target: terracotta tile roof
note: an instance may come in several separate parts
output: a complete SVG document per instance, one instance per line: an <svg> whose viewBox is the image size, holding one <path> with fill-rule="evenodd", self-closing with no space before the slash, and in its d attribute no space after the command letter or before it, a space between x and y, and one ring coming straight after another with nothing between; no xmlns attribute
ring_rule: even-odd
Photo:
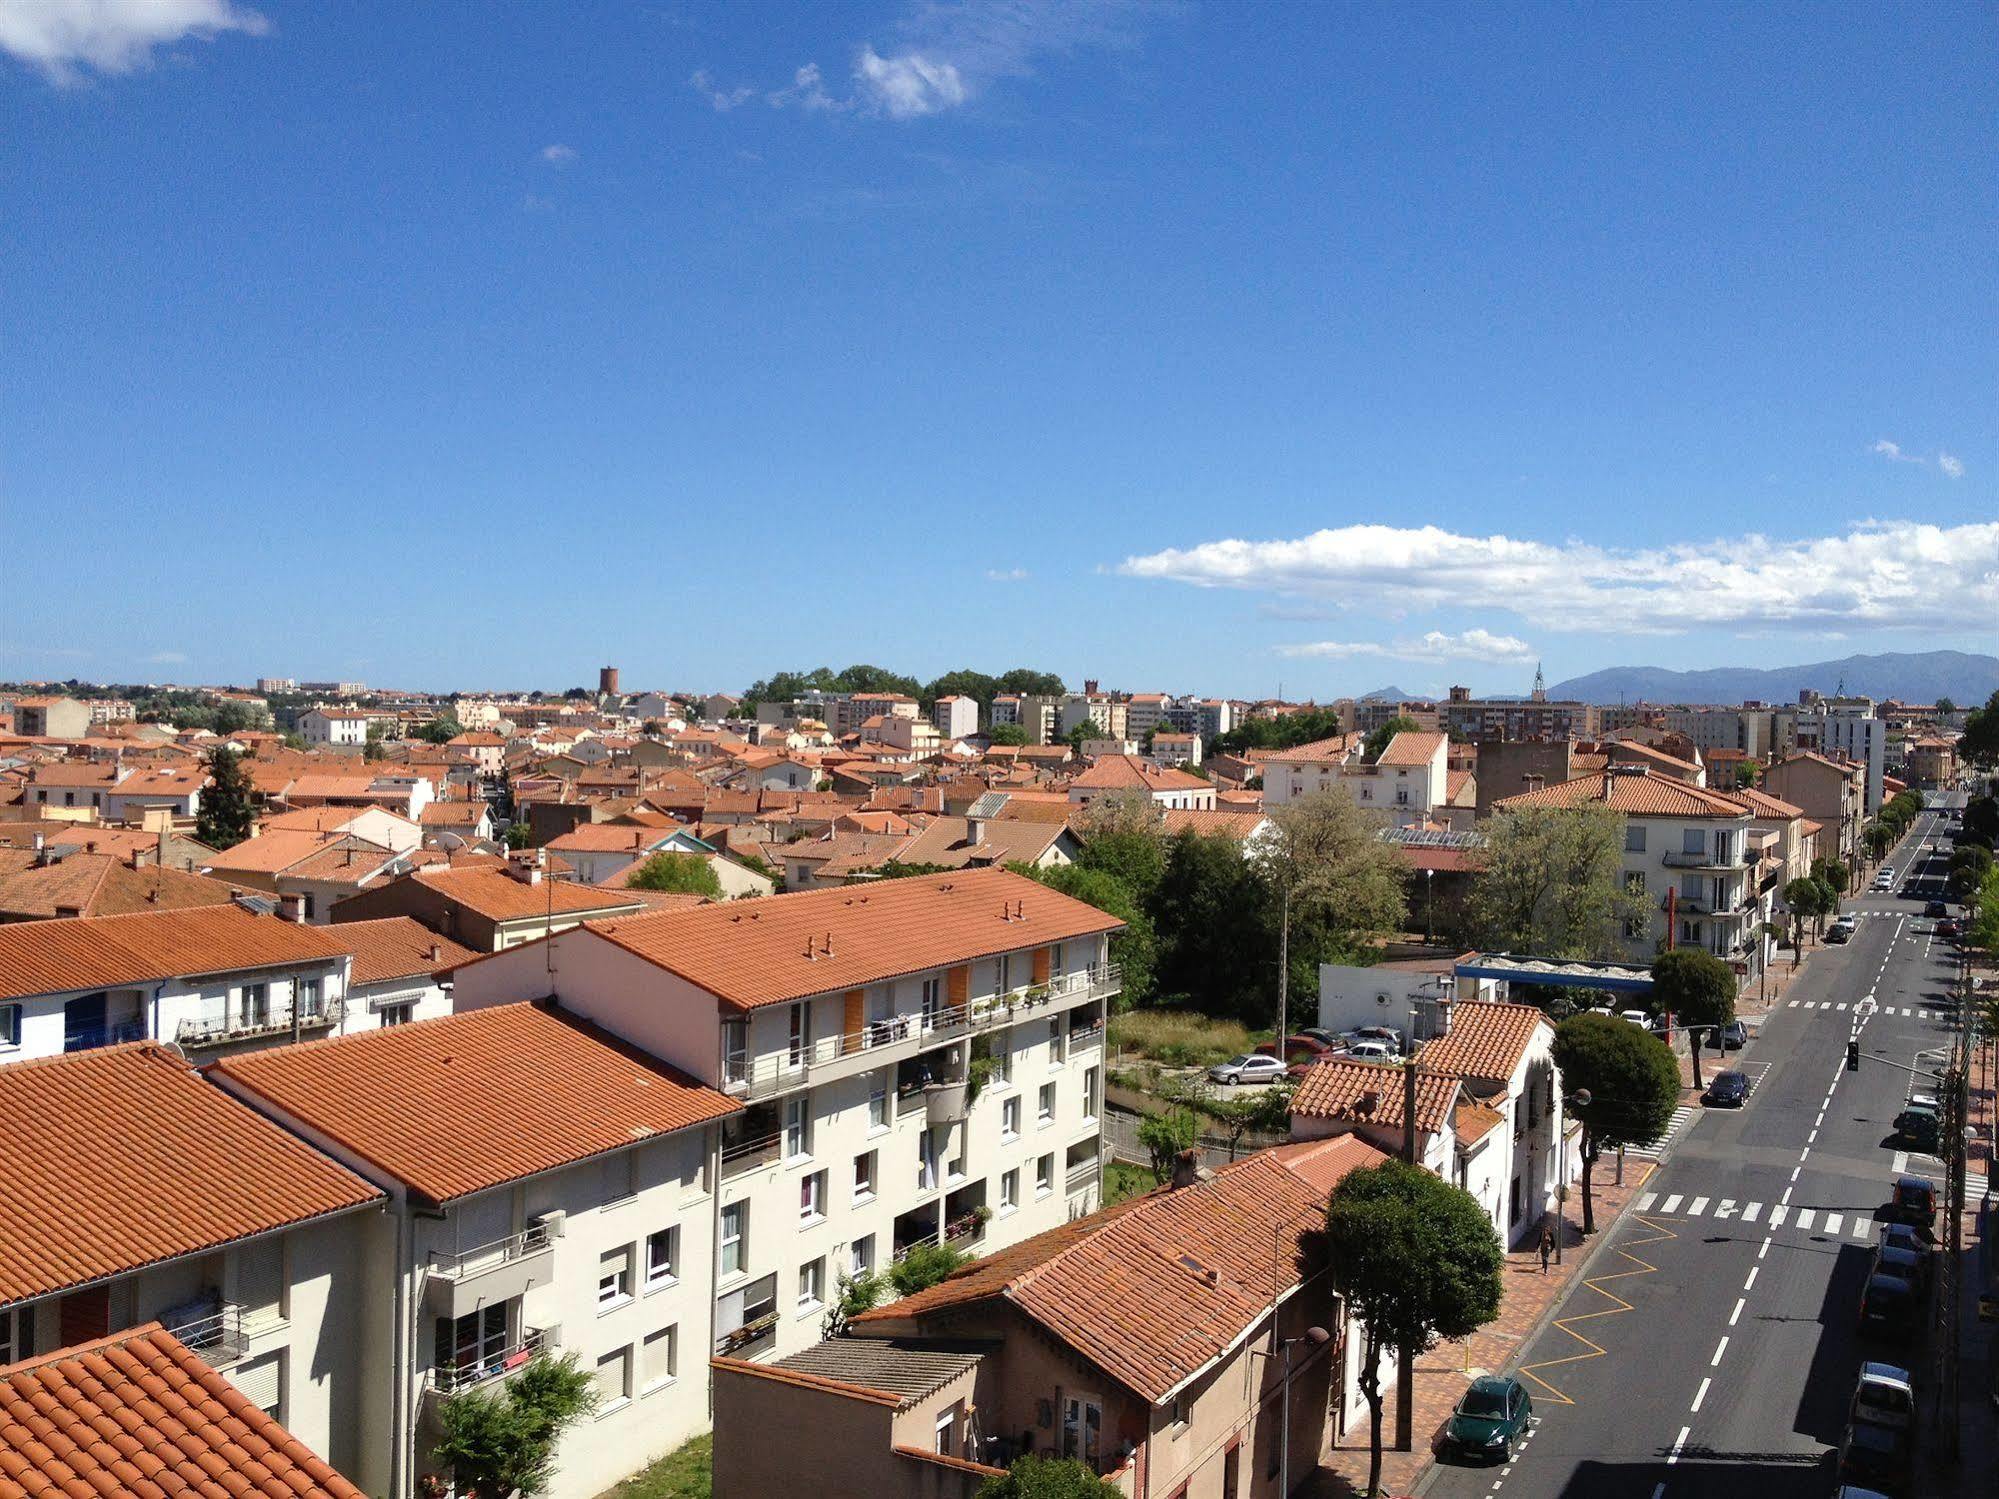
<svg viewBox="0 0 1999 1499"><path fill-rule="evenodd" d="M1421 1067L1502 1084L1510 1081L1540 1027L1552 1028L1544 1013L1534 1006L1480 1001L1468 1001L1451 1005L1449 1034L1427 1043L1418 1054Z"/></svg>
<svg viewBox="0 0 1999 1499"><path fill-rule="evenodd" d="M1498 1111L1472 1099L1461 1097L1453 1113L1453 1129L1459 1144L1468 1147L1483 1139L1503 1123L1503 1116Z"/></svg>
<svg viewBox="0 0 1999 1499"><path fill-rule="evenodd" d="M1385 1154L1352 1138L1296 1144L1263 1151L1221 1169L1210 1180L1134 1198L981 1259L925 1291L853 1319L857 1331L901 1324L988 1298L1002 1297L1084 1358L1147 1400L1160 1404L1268 1314L1273 1298L1298 1284L1302 1237L1315 1228L1331 1186L1351 1171L1381 1163Z"/></svg>
<svg viewBox="0 0 1999 1499"><path fill-rule="evenodd" d="M154 1322L140 1328L0 1368L0 1495L7 1499L80 1499L92 1495L173 1495L183 1499L243 1499L254 1494L279 1499L363 1499L363 1493L256 1406L223 1375Z"/></svg>
<svg viewBox="0 0 1999 1499"><path fill-rule="evenodd" d="M0 1066L0 1134L9 1144L8 1190L0 1195L0 1305L90 1282L374 1201L380 1192L207 1082L156 1042L141 1042Z"/></svg>
<svg viewBox="0 0 1999 1499"><path fill-rule="evenodd" d="M276 874L340 842L346 835L342 832L325 832L296 828L279 828L263 832L216 854L208 863L208 869L221 875ZM352 814L358 809L343 809Z"/></svg>
<svg viewBox="0 0 1999 1499"><path fill-rule="evenodd" d="M433 1202L441 1202L738 1112L740 1104L589 1023L549 1007L523 1002L224 1058L211 1071L260 1097Z"/></svg>
<svg viewBox="0 0 1999 1499"><path fill-rule="evenodd" d="M684 825L673 824L663 827L611 822L581 824L547 842L546 848L566 852L646 852L672 838Z"/></svg>
<svg viewBox="0 0 1999 1499"><path fill-rule="evenodd" d="M357 886L373 882L386 870L397 864L398 856L387 847L356 836L347 836L278 872L285 878L331 884L349 884Z"/></svg>
<svg viewBox="0 0 1999 1499"><path fill-rule="evenodd" d="M1222 809L1166 809L1163 814L1162 825L1164 833L1170 836L1182 831L1190 831L1201 836L1224 836L1245 842L1269 821L1262 812Z"/></svg>
<svg viewBox="0 0 1999 1499"><path fill-rule="evenodd" d="M631 902L607 892L544 877L539 883L531 884L498 867L481 863L467 867L456 865L447 869L422 869L406 877L489 920L503 921L542 916L553 910L556 914L573 915L582 912L611 912Z"/></svg>
<svg viewBox="0 0 1999 1499"><path fill-rule="evenodd" d="M1652 771L1649 767L1637 772L1608 770L1501 799L1494 804L1497 808L1574 806L1592 802L1604 804L1628 815L1747 819L1748 811L1744 804L1731 797Z"/></svg>
<svg viewBox="0 0 1999 1499"><path fill-rule="evenodd" d="M1122 923L1096 909L1019 875L996 869L925 876L714 905L691 911L589 923L589 931L743 1009L854 988L910 973L968 962L976 958L1117 930Z"/></svg>
<svg viewBox="0 0 1999 1499"><path fill-rule="evenodd" d="M65 911L84 917L128 914L227 904L232 898L232 887L204 876L149 864L135 869L126 861L108 854L71 854L55 864L21 870L0 878L0 917L11 919L46 919Z"/></svg>
<svg viewBox="0 0 1999 1499"><path fill-rule="evenodd" d="M418 820L422 826L465 827L475 826L490 815L490 808L484 800L436 800L422 808Z"/></svg>
<svg viewBox="0 0 1999 1499"><path fill-rule="evenodd" d="M474 951L430 930L408 916L344 922L329 931L337 943L353 955L349 986L363 986L401 978L441 974L476 955Z"/></svg>
<svg viewBox="0 0 1999 1499"><path fill-rule="evenodd" d="M1740 788L1730 793L1736 799L1744 803L1756 817L1771 820L1786 820L1804 817L1804 812L1802 808L1754 788Z"/></svg>
<svg viewBox="0 0 1999 1499"><path fill-rule="evenodd" d="M1108 755L1100 758L1070 783L1073 787L1086 790L1143 789L1149 791L1193 790L1213 789L1210 782L1183 771L1157 768L1134 756Z"/></svg>
<svg viewBox="0 0 1999 1499"><path fill-rule="evenodd" d="M1430 764L1440 747L1448 747L1448 735L1441 732L1403 731L1397 733L1388 741L1376 763L1385 766L1416 767Z"/></svg>
<svg viewBox="0 0 1999 1499"><path fill-rule="evenodd" d="M231 903L176 911L0 924L0 999L110 987L168 978L338 959L346 950L324 930L253 914Z"/></svg>
<svg viewBox="0 0 1999 1499"><path fill-rule="evenodd" d="M1326 1059L1308 1066L1292 1097L1293 1116L1346 1120L1399 1131L1403 1127L1405 1081L1401 1065L1345 1059ZM1445 1127L1460 1087L1458 1076L1422 1068L1417 1085L1417 1126L1420 1134L1435 1134ZM1355 1106L1370 1095L1374 1101L1370 1111Z"/></svg>
<svg viewBox="0 0 1999 1499"><path fill-rule="evenodd" d="M1274 764L1317 763L1342 764L1349 758L1362 736L1342 734L1279 750L1252 751L1248 758L1254 763Z"/></svg>
<svg viewBox="0 0 1999 1499"><path fill-rule="evenodd" d="M259 819L260 838L249 841L255 842L275 831L341 832L364 817L374 819L388 817L407 824L410 820L388 808L378 808L322 805L268 813Z"/></svg>
<svg viewBox="0 0 1999 1499"><path fill-rule="evenodd" d="M1650 762L1661 767L1665 773L1679 777L1687 777L1699 774L1701 769L1699 765L1663 751L1641 741L1628 740L1611 743L1608 753L1611 761Z"/></svg>

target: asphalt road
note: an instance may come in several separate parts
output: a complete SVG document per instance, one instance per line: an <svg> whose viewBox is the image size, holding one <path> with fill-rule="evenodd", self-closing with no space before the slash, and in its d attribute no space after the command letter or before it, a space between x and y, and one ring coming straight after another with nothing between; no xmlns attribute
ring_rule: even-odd
<svg viewBox="0 0 1999 1499"><path fill-rule="evenodd" d="M1835 1491L1834 1457L1859 1362L1871 1356L1915 1368L1919 1392L1931 1382L1926 1344L1888 1351L1857 1340L1856 1313L1881 1207L1898 1164L1942 1183L1940 1162L1898 1156L1889 1137L1912 1081L1904 1070L1922 1051L1946 1045L1956 1014L1948 1005L1955 960L1920 911L1944 867L1916 853L1939 836L1940 818L1926 813L1888 861L1904 879L1898 892L1848 900L1862 918L1851 943L1819 951L1744 1052L1730 1056L1754 1081L1744 1109L1705 1111L1686 1127L1549 1326L1523 1348L1519 1364L1540 1420L1514 1463L1501 1467L1438 1466L1421 1492L1439 1499L1821 1499ZM1863 1048L1860 1071L1845 1071L1846 1042L1858 1024ZM1987 1493L1985 1477L1966 1478L1961 1489L1923 1487L1926 1495Z"/></svg>

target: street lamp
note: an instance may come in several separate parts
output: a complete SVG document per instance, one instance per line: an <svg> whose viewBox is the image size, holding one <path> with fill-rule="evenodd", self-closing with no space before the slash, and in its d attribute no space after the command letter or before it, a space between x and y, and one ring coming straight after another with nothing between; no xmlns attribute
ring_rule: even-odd
<svg viewBox="0 0 1999 1499"><path fill-rule="evenodd" d="M1425 868L1425 904L1426 926L1426 946L1432 945L1434 941L1433 900L1433 890L1434 868Z"/></svg>
<svg viewBox="0 0 1999 1499"><path fill-rule="evenodd" d="M1289 1458L1290 1454L1289 1427L1291 1403L1292 1348L1299 1343L1308 1343L1315 1348L1323 1348L1332 1342L1332 1334L1322 1326L1312 1325L1301 1335L1281 1340L1284 1359L1282 1382L1280 1436L1280 1483L1277 1494L1284 1496L1289 1494Z"/></svg>

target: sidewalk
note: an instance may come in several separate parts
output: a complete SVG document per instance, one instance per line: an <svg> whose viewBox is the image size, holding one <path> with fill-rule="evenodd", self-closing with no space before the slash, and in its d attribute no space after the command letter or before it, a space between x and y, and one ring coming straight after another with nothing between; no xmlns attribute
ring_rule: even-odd
<svg viewBox="0 0 1999 1499"><path fill-rule="evenodd" d="M1653 1169L1649 1162L1627 1161L1623 1187L1614 1186L1615 1160L1609 1155L1597 1163L1594 1202L1598 1233L1587 1242L1580 1233L1580 1188L1573 1193L1564 1225L1563 1262L1544 1275L1536 1246L1506 1255L1500 1317L1465 1342L1445 1342L1415 1360L1415 1452L1383 1451L1383 1493L1408 1495L1434 1460L1433 1443L1473 1375L1509 1368L1564 1292L1577 1282L1587 1262L1616 1227L1623 1210ZM1369 1468L1368 1430L1365 1415L1351 1426L1313 1482L1302 1490L1315 1499L1348 1499L1363 1492ZM1393 1443L1397 1395L1392 1390L1384 1403L1384 1441Z"/></svg>

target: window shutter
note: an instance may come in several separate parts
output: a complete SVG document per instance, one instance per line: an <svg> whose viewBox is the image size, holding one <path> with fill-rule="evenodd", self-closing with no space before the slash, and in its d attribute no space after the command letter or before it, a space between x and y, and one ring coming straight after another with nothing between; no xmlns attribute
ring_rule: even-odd
<svg viewBox="0 0 1999 1499"><path fill-rule="evenodd" d="M281 1314L283 1283L284 1243L280 1236L270 1236L242 1246L237 1253L237 1299L246 1320L277 1319Z"/></svg>
<svg viewBox="0 0 1999 1499"><path fill-rule="evenodd" d="M263 1356L240 1365L229 1374L230 1380L252 1405L266 1411L279 1410L282 1396L281 1351L273 1351Z"/></svg>

